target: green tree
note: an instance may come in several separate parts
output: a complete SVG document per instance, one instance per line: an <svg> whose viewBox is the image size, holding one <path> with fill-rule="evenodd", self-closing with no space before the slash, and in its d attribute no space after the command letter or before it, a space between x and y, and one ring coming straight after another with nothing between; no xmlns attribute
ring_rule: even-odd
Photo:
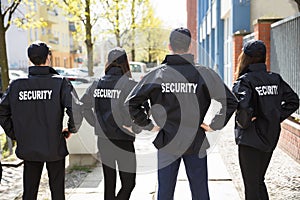
<svg viewBox="0 0 300 200"><path fill-rule="evenodd" d="M92 8L96 5L95 1L91 0L62 0L65 5L66 6L62 6L69 16L71 16L70 21L74 21L75 22L79 20L83 25L84 29L83 33L85 38L84 41L86 46L87 52L87 65L89 77L94 75L93 68L94 63L93 58L94 41L93 37L92 30L96 23L99 17L95 16L94 17L94 12L92 12Z"/></svg>
<svg viewBox="0 0 300 200"><path fill-rule="evenodd" d="M34 19L34 13L33 9L34 5L32 2L17 0L0 0L1 11L0 16L0 63L1 69L2 87L2 91L5 91L8 86L9 82L8 69L9 71L8 63L6 47L6 34L11 25L14 24L20 28L26 29L31 28L36 28L45 26L48 24L42 19ZM16 12L21 5L29 8L27 14L23 15L18 14L16 17Z"/></svg>
<svg viewBox="0 0 300 200"><path fill-rule="evenodd" d="M123 46L122 40L121 40L124 35L127 34L130 29L129 22L128 24L129 19L128 10L128 0L103 0L101 1L102 9L102 18L105 19L108 24L109 25L105 27L101 27L103 32L107 34L113 34L115 38L116 46Z"/></svg>
<svg viewBox="0 0 300 200"><path fill-rule="evenodd" d="M140 25L140 31L143 33L139 34L145 37L140 40L144 41L139 44L142 44L141 48L143 49L145 53L143 59L144 60L151 63L151 62L160 61L164 58L166 53L167 53L167 47L169 32L169 30L163 28L161 19L155 16L155 14L154 10L151 6L144 10L144 13L145 11L144 17Z"/></svg>
<svg viewBox="0 0 300 200"><path fill-rule="evenodd" d="M115 42L114 40L116 46L125 47L130 49L131 55L131 60L136 60L136 44L137 36L136 32L139 32L141 25L142 20L146 17L144 10L148 9L151 5L150 6L149 0L102 0L101 3L103 9L102 17L108 25L101 28L105 34L112 35L114 36Z"/></svg>
<svg viewBox="0 0 300 200"><path fill-rule="evenodd" d="M81 24L83 26L76 26L77 32L75 33L78 39L81 35L82 36L86 46L87 52L87 64L88 72L89 76L93 76L93 67L94 63L93 58L93 53L95 37L93 35L93 29L97 22L99 17L96 10L98 9L97 4L98 0L43 0L48 6L53 7L58 7L63 10L65 15L69 21L77 24Z"/></svg>
<svg viewBox="0 0 300 200"><path fill-rule="evenodd" d="M5 3L0 0L1 13L0 14L0 65L1 69L2 85L2 91L5 91L8 86L9 82L8 69L8 63L6 45L6 33L13 21L12 20L13 15L20 4L22 0L8 1L10 2L5 1Z"/></svg>

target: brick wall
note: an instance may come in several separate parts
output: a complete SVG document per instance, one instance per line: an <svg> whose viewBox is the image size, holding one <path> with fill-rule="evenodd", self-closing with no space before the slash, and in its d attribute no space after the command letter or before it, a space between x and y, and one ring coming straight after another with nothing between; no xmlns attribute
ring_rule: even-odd
<svg viewBox="0 0 300 200"><path fill-rule="evenodd" d="M254 29L255 39L260 40L261 40L265 43L267 52L266 55L266 60L267 70L270 71L270 42L271 34L270 36L271 30L271 24L282 19L283 18L265 18L267 19L261 18L263 19L257 19L254 23Z"/></svg>
<svg viewBox="0 0 300 200"><path fill-rule="evenodd" d="M282 130L281 133L279 141L279 147L283 150L299 163L300 163L300 125L290 120L285 120L281 125Z"/></svg>
<svg viewBox="0 0 300 200"><path fill-rule="evenodd" d="M197 59L197 0L188 0L187 3L187 27L190 31L191 32L192 40L190 49L190 53L194 54L195 56L196 61Z"/></svg>
<svg viewBox="0 0 300 200"><path fill-rule="evenodd" d="M243 37L249 33L245 32L241 32L239 31L235 33L233 37L233 59L232 63L233 69L233 81L236 80L236 71L238 62L238 58L241 52L242 52L243 42Z"/></svg>

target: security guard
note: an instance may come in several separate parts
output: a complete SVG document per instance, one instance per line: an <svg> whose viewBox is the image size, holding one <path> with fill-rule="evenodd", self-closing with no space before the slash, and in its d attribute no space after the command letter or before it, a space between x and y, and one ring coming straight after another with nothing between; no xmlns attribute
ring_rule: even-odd
<svg viewBox="0 0 300 200"><path fill-rule="evenodd" d="M23 187L24 188L23 195L23 200L32 200L37 199L37 195L41 175L45 161L48 172L52 200L64 200L65 196L64 192L65 186L65 158L68 154L65 137L68 137L70 133L76 133L81 123L82 118L78 97L71 83L66 79L58 74L54 69L50 67L51 52L46 44L42 42L35 42L28 47L27 51L29 59L34 65L29 68L29 73L28 78L18 79L12 82L2 98L0 104L0 123L7 135L12 139L17 141L16 155L20 158L24 160ZM67 126L63 131L65 135L62 134L64 112L65 108L69 118Z"/></svg>
<svg viewBox="0 0 300 200"><path fill-rule="evenodd" d="M237 68L237 75L238 79L234 82L233 91L239 100L238 108L236 113L235 138L238 145L239 157L240 166L244 182L245 190L245 199L250 200L269 199L267 189L264 181L264 177L280 135L281 128L280 123L299 108L299 97L292 89L282 78L279 74L268 72L265 65L266 57L266 48L264 43L260 40L249 40L244 46L239 58L239 62Z"/></svg>
<svg viewBox="0 0 300 200"><path fill-rule="evenodd" d="M166 56L162 66L146 75L133 90L126 101L133 119L139 126L147 126L150 122L141 106L144 101L149 99L151 103L151 112L155 122L161 128L153 143L158 150L158 200L171 200L173 199L176 180L181 159L184 161L190 185L193 200L209 200L207 169L207 162L206 149L210 146L206 138L205 131L212 130L218 130L225 126L228 121L235 110L237 105L237 100L215 72L205 67L195 66L193 55L187 53L189 49L191 41L191 35L189 30L185 28L177 28L171 32L169 49L174 53ZM210 105L212 98L221 103L221 110L213 119L210 125L203 124L203 121Z"/></svg>
<svg viewBox="0 0 300 200"><path fill-rule="evenodd" d="M134 146L135 134L141 132L141 128L135 125L132 121L129 114L129 110L123 106L126 98L136 83L131 77L130 68L125 50L119 47L117 47L110 50L105 68L105 75L91 85L81 99L83 106L83 114L88 123L95 127L95 133L98 137L98 148L100 153L104 176L104 183L105 187L104 198L106 200L116 199L121 200L129 200L131 193L135 186L136 172L136 158ZM118 167L121 183L121 189L116 193L116 175L117 171L116 166ZM153 125L148 127L152 129ZM147 106L147 104L143 104L143 106Z"/></svg>

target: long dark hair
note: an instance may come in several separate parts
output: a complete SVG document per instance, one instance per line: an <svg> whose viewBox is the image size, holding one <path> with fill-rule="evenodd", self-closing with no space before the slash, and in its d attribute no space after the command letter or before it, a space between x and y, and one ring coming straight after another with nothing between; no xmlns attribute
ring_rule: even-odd
<svg viewBox="0 0 300 200"><path fill-rule="evenodd" d="M238 58L238 62L235 74L236 79L237 78L244 74L247 69L248 69L249 65L257 63L265 63L266 61L266 56L258 57L251 57L246 54L242 51Z"/></svg>
<svg viewBox="0 0 300 200"><path fill-rule="evenodd" d="M105 74L113 67L118 67L122 69L123 74L127 75L128 77L132 77L131 73L128 59L125 50L119 47L117 47L113 49L108 53L108 58L106 63L105 66Z"/></svg>

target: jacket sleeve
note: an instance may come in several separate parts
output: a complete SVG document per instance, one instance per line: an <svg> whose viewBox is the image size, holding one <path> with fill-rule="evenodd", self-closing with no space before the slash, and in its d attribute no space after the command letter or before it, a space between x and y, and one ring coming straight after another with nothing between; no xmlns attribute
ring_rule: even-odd
<svg viewBox="0 0 300 200"><path fill-rule="evenodd" d="M75 90L70 82L64 78L61 92L62 98L62 103L64 107L66 110L67 115L69 116L68 123L67 122L69 132L74 133L76 133L80 127L82 122L83 116L82 117L81 107L81 103L78 98L78 96Z"/></svg>
<svg viewBox="0 0 300 200"><path fill-rule="evenodd" d="M125 106L125 110L123 118L123 122L125 126L130 126L132 127L132 131L136 134L140 133L142 131L143 127L141 127L137 124L134 121L131 117L127 117L131 115L130 114L129 108ZM127 96L126 94L126 98L135 86L136 86L137 82L131 80L127 85L129 85L125 87L127 88L126 92ZM147 100L144 102L143 103L141 108L147 115L147 117L149 117L149 113L150 107ZM124 105L120 105L123 106L124 109ZM126 100L125 98L124 101Z"/></svg>
<svg viewBox="0 0 300 200"><path fill-rule="evenodd" d="M251 107L252 96L252 92L253 93L249 83L245 80L243 79L239 79L234 83L233 87L233 91L236 96L237 97L239 102L237 111L236 116L236 121L237 125L241 128L246 129L250 126L252 117L254 117L254 108Z"/></svg>
<svg viewBox="0 0 300 200"><path fill-rule="evenodd" d="M9 96L10 89L9 87L1 99L0 104L0 124L9 138L13 139L11 140L16 140L16 138L14 132L12 118L11 113L11 109L10 105Z"/></svg>
<svg viewBox="0 0 300 200"><path fill-rule="evenodd" d="M200 72L206 83L211 100L212 99L213 99L221 104L221 108L218 113L214 116L209 126L214 130L219 130L223 128L227 123L236 109L237 107L237 99L224 83L221 79L218 74L211 69L201 67L203 68Z"/></svg>
<svg viewBox="0 0 300 200"><path fill-rule="evenodd" d="M82 108L83 116L86 120L91 126L95 127L96 119L95 114L94 116L95 100L93 95L94 93L95 88L96 90L97 84L98 82L96 81L95 80L89 88L88 87L85 93L81 98L80 100L82 103Z"/></svg>
<svg viewBox="0 0 300 200"><path fill-rule="evenodd" d="M154 126L151 120L148 115L147 108L147 106L145 106L145 102L147 102L151 94L152 95L158 87L157 83L156 85L154 78L152 81L153 74L150 73L143 78L133 89L125 101L125 106L128 106L129 108L130 115L134 123L146 130L151 130Z"/></svg>
<svg viewBox="0 0 300 200"><path fill-rule="evenodd" d="M298 96L288 84L281 78L281 86L283 93L282 98L283 96L281 107L281 122L291 115L294 112L298 109L299 109L299 98Z"/></svg>

